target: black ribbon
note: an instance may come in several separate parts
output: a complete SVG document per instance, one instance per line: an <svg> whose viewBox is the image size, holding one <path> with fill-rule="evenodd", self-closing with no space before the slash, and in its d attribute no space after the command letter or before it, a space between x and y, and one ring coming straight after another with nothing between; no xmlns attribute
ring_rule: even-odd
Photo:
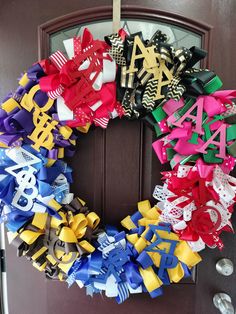
<svg viewBox="0 0 236 314"><path fill-rule="evenodd" d="M118 65L118 71L116 79L117 83L117 93L118 99L122 104L124 111L124 115L129 119L138 119L144 117L147 113L152 111L158 106L164 103L171 98L177 100L184 96L194 98L200 95L206 94L204 87L215 75L212 71L193 68L199 61L206 57L207 51L194 46L189 49L183 47L179 48L175 48L171 45L167 43L167 36L158 29L150 40L144 40L141 32L125 36L124 40L117 34L113 34L105 38L106 42L111 46L111 53ZM162 86L162 92L164 99L154 100L154 97L157 85L160 82L157 80L153 80L153 74L147 71L143 65L143 59L139 59L135 60L135 66L139 70L134 73L126 73L131 61L135 36L139 36L140 40L146 48L154 46L155 52L160 55L161 60L165 60L165 65L171 72L173 76L168 86Z"/></svg>

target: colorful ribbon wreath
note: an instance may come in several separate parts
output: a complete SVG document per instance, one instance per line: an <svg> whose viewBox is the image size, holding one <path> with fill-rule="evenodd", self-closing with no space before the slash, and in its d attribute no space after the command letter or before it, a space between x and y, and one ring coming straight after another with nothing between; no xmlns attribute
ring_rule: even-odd
<svg viewBox="0 0 236 314"><path fill-rule="evenodd" d="M147 292L153 298L161 295L163 286L178 282L191 275L191 269L202 260L198 252L207 247L223 249L223 243L220 237L223 231L233 231L230 220L236 200L236 179L229 174L234 167L236 159L236 106L233 101L236 96L236 90L218 90L222 85L220 78L210 70L193 67L207 55L205 51L197 47L185 48L175 48L167 42L167 36L158 29L150 40L143 39L142 33L130 34L122 28L118 33L106 36L104 41L96 40L86 28L82 37L76 37L63 41L67 56L58 50L47 59L37 62L20 77L18 88L3 100L0 111L0 222L6 222L9 242L16 246L18 256L25 256L39 270L44 272L48 278L66 280L70 286L75 282L81 287L85 287L88 295L104 292L107 297L115 297L118 303L124 302L131 294ZM122 220L120 228L100 225L100 219L95 212L88 210L84 201L70 193L71 175L72 170L62 159L73 155L78 132L87 133L91 125L107 128L110 119L123 116L129 119L142 119L155 133L156 139L152 146L161 163L169 162L173 170L163 172L163 185L156 185L153 196L158 202L152 208L148 200L138 203L138 211Z"/></svg>

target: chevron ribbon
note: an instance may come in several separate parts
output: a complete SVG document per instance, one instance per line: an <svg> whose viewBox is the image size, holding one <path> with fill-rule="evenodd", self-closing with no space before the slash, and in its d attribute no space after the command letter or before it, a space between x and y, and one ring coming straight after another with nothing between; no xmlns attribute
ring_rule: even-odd
<svg viewBox="0 0 236 314"><path fill-rule="evenodd" d="M149 80L146 86L143 97L142 101L143 107L147 109L148 111L152 111L153 110L155 106L155 102L154 99L156 95L156 87L158 83L158 80Z"/></svg>
<svg viewBox="0 0 236 314"><path fill-rule="evenodd" d="M122 107L124 111L124 115L129 119L137 119L144 115L144 108L142 102L142 90L143 90L138 84L135 89L127 89L123 98L122 105Z"/></svg>
<svg viewBox="0 0 236 314"><path fill-rule="evenodd" d="M123 57L124 51L124 44L122 38L118 35L120 34L113 34L111 35L106 37L106 38L111 46L111 48L109 51L109 53L116 62L117 64L121 66L125 66L126 64L126 60L124 56Z"/></svg>
<svg viewBox="0 0 236 314"><path fill-rule="evenodd" d="M125 92L122 102L122 106L124 111L124 115L128 118L131 118L133 113L132 106L132 104L134 101L133 91L131 89L127 89Z"/></svg>
<svg viewBox="0 0 236 314"><path fill-rule="evenodd" d="M168 85L167 89L167 93L166 98L169 99L173 99L177 101L179 101L183 94L186 90L186 87L184 85L180 84L181 78L178 76L174 76L170 84Z"/></svg>

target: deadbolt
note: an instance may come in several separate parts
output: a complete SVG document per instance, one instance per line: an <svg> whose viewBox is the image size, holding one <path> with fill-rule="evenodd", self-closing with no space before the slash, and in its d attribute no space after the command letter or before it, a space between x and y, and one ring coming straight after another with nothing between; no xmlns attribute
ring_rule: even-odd
<svg viewBox="0 0 236 314"><path fill-rule="evenodd" d="M230 276L233 272L234 270L234 266L231 260L226 258L223 258L219 260L216 264L216 268L217 272L221 274L222 275L226 276Z"/></svg>

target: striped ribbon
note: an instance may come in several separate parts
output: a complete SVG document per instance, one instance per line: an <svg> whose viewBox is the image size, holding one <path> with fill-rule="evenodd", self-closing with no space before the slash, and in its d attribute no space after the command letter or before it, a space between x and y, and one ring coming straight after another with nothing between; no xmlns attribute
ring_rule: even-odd
<svg viewBox="0 0 236 314"><path fill-rule="evenodd" d="M56 51L56 52L52 54L49 58L51 61L56 67L59 71L61 70L64 65L68 62L68 60L60 51ZM47 93L50 98L55 100L56 99L63 93L64 89L65 88L61 85L59 85L59 86L56 90L50 91Z"/></svg>

